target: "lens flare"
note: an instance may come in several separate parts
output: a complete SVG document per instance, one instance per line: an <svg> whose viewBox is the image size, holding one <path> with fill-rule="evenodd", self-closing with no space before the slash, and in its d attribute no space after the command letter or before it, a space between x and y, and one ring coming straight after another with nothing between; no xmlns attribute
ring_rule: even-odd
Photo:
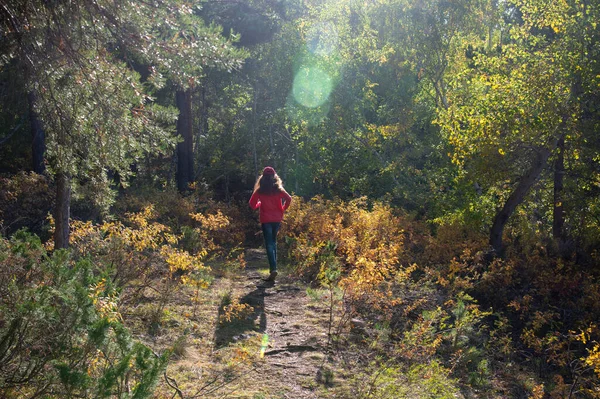
<svg viewBox="0 0 600 399"><path fill-rule="evenodd" d="M320 106L327 101L332 89L332 79L326 72L316 67L302 67L298 72L294 79L292 92L296 101L306 107L313 108Z"/></svg>
<svg viewBox="0 0 600 399"><path fill-rule="evenodd" d="M269 342L269 338L268 334L265 333L262 338L261 346L260 351L260 358L263 358Z"/></svg>

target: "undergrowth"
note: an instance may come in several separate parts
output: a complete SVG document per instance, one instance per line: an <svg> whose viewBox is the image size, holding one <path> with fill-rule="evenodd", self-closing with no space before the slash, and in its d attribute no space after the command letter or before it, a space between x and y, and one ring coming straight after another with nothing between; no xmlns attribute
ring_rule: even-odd
<svg viewBox="0 0 600 399"><path fill-rule="evenodd" d="M600 351L597 321L600 317L598 264L579 264L576 257L563 258L553 248L540 245L547 239L532 235L527 243L522 236L518 246L509 246L505 257L489 260L486 235L457 222L437 226L435 235L425 226L385 204L360 199L348 202L327 200L317 197L309 201L296 198L286 217L285 240L287 255L294 263L298 274L315 285L330 289L333 282L344 294L342 303L331 307L331 320L339 323L337 342L340 355L361 374L374 376L369 383L362 377L350 391L353 397L452 397L459 391L467 397L564 398L600 398ZM417 390L420 394L408 394L405 388L412 385L410 377L418 371L430 376L434 394L427 393L429 388L420 385ZM338 271L334 281L330 278L332 271Z"/></svg>
<svg viewBox="0 0 600 399"><path fill-rule="evenodd" d="M290 265L289 274L307 281L307 295L328 312L327 347L320 374L304 384L323 397L398 398L510 397L515 398L600 398L600 286L597 254L590 254L583 265L578 256L560 256L546 238L521 234L517 244L508 246L505 257L490 259L485 236L456 221L431 228L385 203L371 202L363 198L348 202L319 198L305 200L295 197L282 225L279 254ZM224 205L193 195L183 198L172 193L123 198L113 219L100 222L76 221L72 223L72 250L58 251L23 231L0 241L0 393L5 397L193 397L216 395L232 383L260 369L261 334L256 333L257 311L225 283L238 277L245 264L243 243L257 231L257 221L240 207ZM258 389L247 397L267 395Z"/></svg>

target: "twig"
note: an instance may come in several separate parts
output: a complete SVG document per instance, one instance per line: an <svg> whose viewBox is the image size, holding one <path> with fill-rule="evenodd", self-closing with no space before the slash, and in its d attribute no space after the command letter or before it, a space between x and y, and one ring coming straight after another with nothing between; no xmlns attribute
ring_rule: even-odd
<svg viewBox="0 0 600 399"><path fill-rule="evenodd" d="M232 383L241 377L241 373L233 378L229 379L214 387L210 391L202 392L206 388L218 381L219 376L215 377L212 381L206 384L201 388L192 396L188 399L193 399L197 398L201 396L206 396L217 391L222 388ZM258 366L255 366L249 370L248 373L252 372L257 370Z"/></svg>
<svg viewBox="0 0 600 399"><path fill-rule="evenodd" d="M173 399L177 394L181 399L184 399L183 392L178 387L176 380L168 376L166 370L163 374L166 382L169 386L175 390L177 392L173 395ZM160 356L154 349L150 348L150 349L156 358L160 358Z"/></svg>
<svg viewBox="0 0 600 399"><path fill-rule="evenodd" d="M176 393L174 393L172 398L174 398L176 394L177 395L182 399L184 399L183 393L178 387L176 380L168 376L166 370L163 374L166 382L170 387L176 391Z"/></svg>

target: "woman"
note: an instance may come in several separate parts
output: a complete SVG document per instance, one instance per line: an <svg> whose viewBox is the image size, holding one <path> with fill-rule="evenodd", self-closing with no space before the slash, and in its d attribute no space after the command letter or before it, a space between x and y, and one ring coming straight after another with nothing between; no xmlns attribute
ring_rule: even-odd
<svg viewBox="0 0 600 399"><path fill-rule="evenodd" d="M259 208L259 217L265 241L265 245L270 268L270 274L266 281L274 281L277 274L276 254L277 252L276 243L277 235L285 210L291 205L291 196L284 189L281 180L272 167L266 166L255 184L253 193L249 201L249 205L253 209Z"/></svg>

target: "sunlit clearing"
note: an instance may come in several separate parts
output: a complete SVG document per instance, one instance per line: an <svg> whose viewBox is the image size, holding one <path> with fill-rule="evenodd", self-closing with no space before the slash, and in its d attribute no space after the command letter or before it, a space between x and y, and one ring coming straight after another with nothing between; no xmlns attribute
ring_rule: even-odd
<svg viewBox="0 0 600 399"><path fill-rule="evenodd" d="M327 73L316 67L304 67L299 70L294 79L292 92L296 101L306 107L312 108L320 106L327 101L332 89L332 79Z"/></svg>
<svg viewBox="0 0 600 399"><path fill-rule="evenodd" d="M328 55L335 51L338 44L338 35L334 24L330 22L321 22L310 28L307 34L307 46L310 52L317 55L322 56Z"/></svg>

